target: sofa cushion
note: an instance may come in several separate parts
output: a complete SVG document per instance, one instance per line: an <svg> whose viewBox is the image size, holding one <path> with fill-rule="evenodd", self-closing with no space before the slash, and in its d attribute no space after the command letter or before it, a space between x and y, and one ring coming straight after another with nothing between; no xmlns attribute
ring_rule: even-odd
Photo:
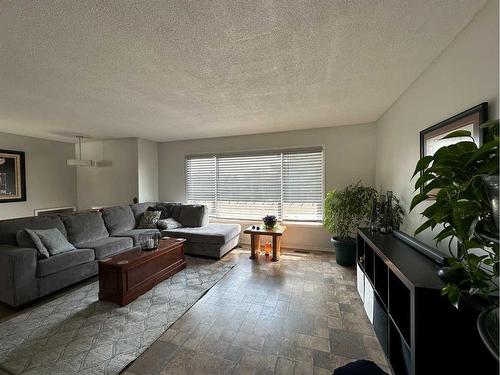
<svg viewBox="0 0 500 375"><path fill-rule="evenodd" d="M43 245L43 248L49 252L52 257L54 255L76 249L73 245L67 241L66 237L64 237L60 231L54 228L49 229L42 229L34 230L26 229L32 238L35 244L37 243L36 238L37 236ZM37 249L40 250L37 245Z"/></svg>
<svg viewBox="0 0 500 375"><path fill-rule="evenodd" d="M161 214L160 219L165 219L170 218L176 216L178 219L180 211L181 205L180 203L161 202L163 203L158 203L155 207L151 207L147 209L150 210L157 210L161 211Z"/></svg>
<svg viewBox="0 0 500 375"><path fill-rule="evenodd" d="M61 231L62 234L66 236L66 230L59 216L35 216L33 217L19 218L0 221L0 244L18 245L16 237L19 230L27 229L43 229L56 228Z"/></svg>
<svg viewBox="0 0 500 375"><path fill-rule="evenodd" d="M160 231L156 229L134 229L120 233L114 235L114 237L127 237L132 239L133 241L134 246L136 246L140 245L139 239L142 234L153 234L160 233Z"/></svg>
<svg viewBox="0 0 500 375"><path fill-rule="evenodd" d="M103 221L101 212L93 211L91 212L85 212L64 216L63 221L67 231L69 241L75 245L107 237L110 236Z"/></svg>
<svg viewBox="0 0 500 375"><path fill-rule="evenodd" d="M37 235L29 229L18 230L16 237L17 241L19 247L24 248L33 248L37 249L37 259L46 259L50 257L50 254L45 246Z"/></svg>
<svg viewBox="0 0 500 375"><path fill-rule="evenodd" d="M152 211L146 210L142 215L139 225L138 224L138 229L156 229L157 227L157 223L160 217L161 213L160 211Z"/></svg>
<svg viewBox="0 0 500 375"><path fill-rule="evenodd" d="M99 239L78 244L76 248L89 248L95 250L95 258L99 260L113 255L133 247L133 239L126 237L107 237Z"/></svg>
<svg viewBox="0 0 500 375"><path fill-rule="evenodd" d="M162 219L158 220L157 225L158 229L162 230L167 229L176 229L182 227L182 224L180 223L172 217L168 217L170 218Z"/></svg>
<svg viewBox="0 0 500 375"><path fill-rule="evenodd" d="M241 226L238 224L222 224L214 223L201 227L191 227L187 228L185 227L176 229L164 230L160 231L162 236L168 236L178 238L184 238L189 242L200 243L223 244L228 242L241 233Z"/></svg>
<svg viewBox="0 0 500 375"><path fill-rule="evenodd" d="M143 203L138 203L131 205L131 207L134 217L136 221L136 226L139 224L143 213L150 207L155 207L157 203L155 202L145 202Z"/></svg>
<svg viewBox="0 0 500 375"><path fill-rule="evenodd" d="M94 261L95 257L94 249L75 249L70 251L69 251L52 256L47 259L39 260L37 263L37 276L42 277L59 272L66 269L85 263Z"/></svg>
<svg viewBox="0 0 500 375"><path fill-rule="evenodd" d="M178 221L185 227L200 227L204 226L208 224L208 208L204 205L182 205L180 209L180 215Z"/></svg>
<svg viewBox="0 0 500 375"><path fill-rule="evenodd" d="M103 218L110 235L130 230L135 228L136 224L134 216L132 210L129 206L117 206L103 209L102 212Z"/></svg>

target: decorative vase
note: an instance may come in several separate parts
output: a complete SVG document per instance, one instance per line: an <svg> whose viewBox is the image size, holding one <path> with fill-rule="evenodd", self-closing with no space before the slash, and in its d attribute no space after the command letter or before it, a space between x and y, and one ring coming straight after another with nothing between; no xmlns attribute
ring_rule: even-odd
<svg viewBox="0 0 500 375"><path fill-rule="evenodd" d="M486 192L490 201L490 204L497 229L499 229L499 175L491 175L493 176L482 177L485 184Z"/></svg>
<svg viewBox="0 0 500 375"><path fill-rule="evenodd" d="M371 211L369 224L369 228L371 231L378 232L379 230L379 206L378 201L375 197L372 202L372 207Z"/></svg>

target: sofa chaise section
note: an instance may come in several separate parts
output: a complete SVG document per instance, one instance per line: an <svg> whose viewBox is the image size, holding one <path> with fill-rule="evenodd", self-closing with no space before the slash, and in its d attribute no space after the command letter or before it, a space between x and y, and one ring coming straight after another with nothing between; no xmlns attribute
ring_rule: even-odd
<svg viewBox="0 0 500 375"><path fill-rule="evenodd" d="M224 255L238 245L241 228L240 224L231 224L213 223L198 227L183 227L174 229L164 230L160 233L163 236L187 239L184 245L185 253L195 255L211 257L220 259Z"/></svg>

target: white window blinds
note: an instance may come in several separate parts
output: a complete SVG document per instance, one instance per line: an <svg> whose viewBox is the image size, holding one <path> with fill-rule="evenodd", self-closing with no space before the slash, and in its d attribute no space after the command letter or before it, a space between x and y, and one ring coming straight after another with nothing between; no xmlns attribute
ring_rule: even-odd
<svg viewBox="0 0 500 375"><path fill-rule="evenodd" d="M289 221L322 221L324 165L322 148L313 149L237 154L230 154L202 156L187 156L186 161L186 192L188 202L208 205L211 217L259 220L267 214L276 215L279 219Z"/></svg>

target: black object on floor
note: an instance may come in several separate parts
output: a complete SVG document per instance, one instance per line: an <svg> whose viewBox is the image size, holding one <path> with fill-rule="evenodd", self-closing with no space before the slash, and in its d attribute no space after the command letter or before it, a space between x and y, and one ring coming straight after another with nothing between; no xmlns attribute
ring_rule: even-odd
<svg viewBox="0 0 500 375"><path fill-rule="evenodd" d="M334 370L333 375L389 375L384 371L377 365L374 362L366 360L357 360L346 365L338 368Z"/></svg>

